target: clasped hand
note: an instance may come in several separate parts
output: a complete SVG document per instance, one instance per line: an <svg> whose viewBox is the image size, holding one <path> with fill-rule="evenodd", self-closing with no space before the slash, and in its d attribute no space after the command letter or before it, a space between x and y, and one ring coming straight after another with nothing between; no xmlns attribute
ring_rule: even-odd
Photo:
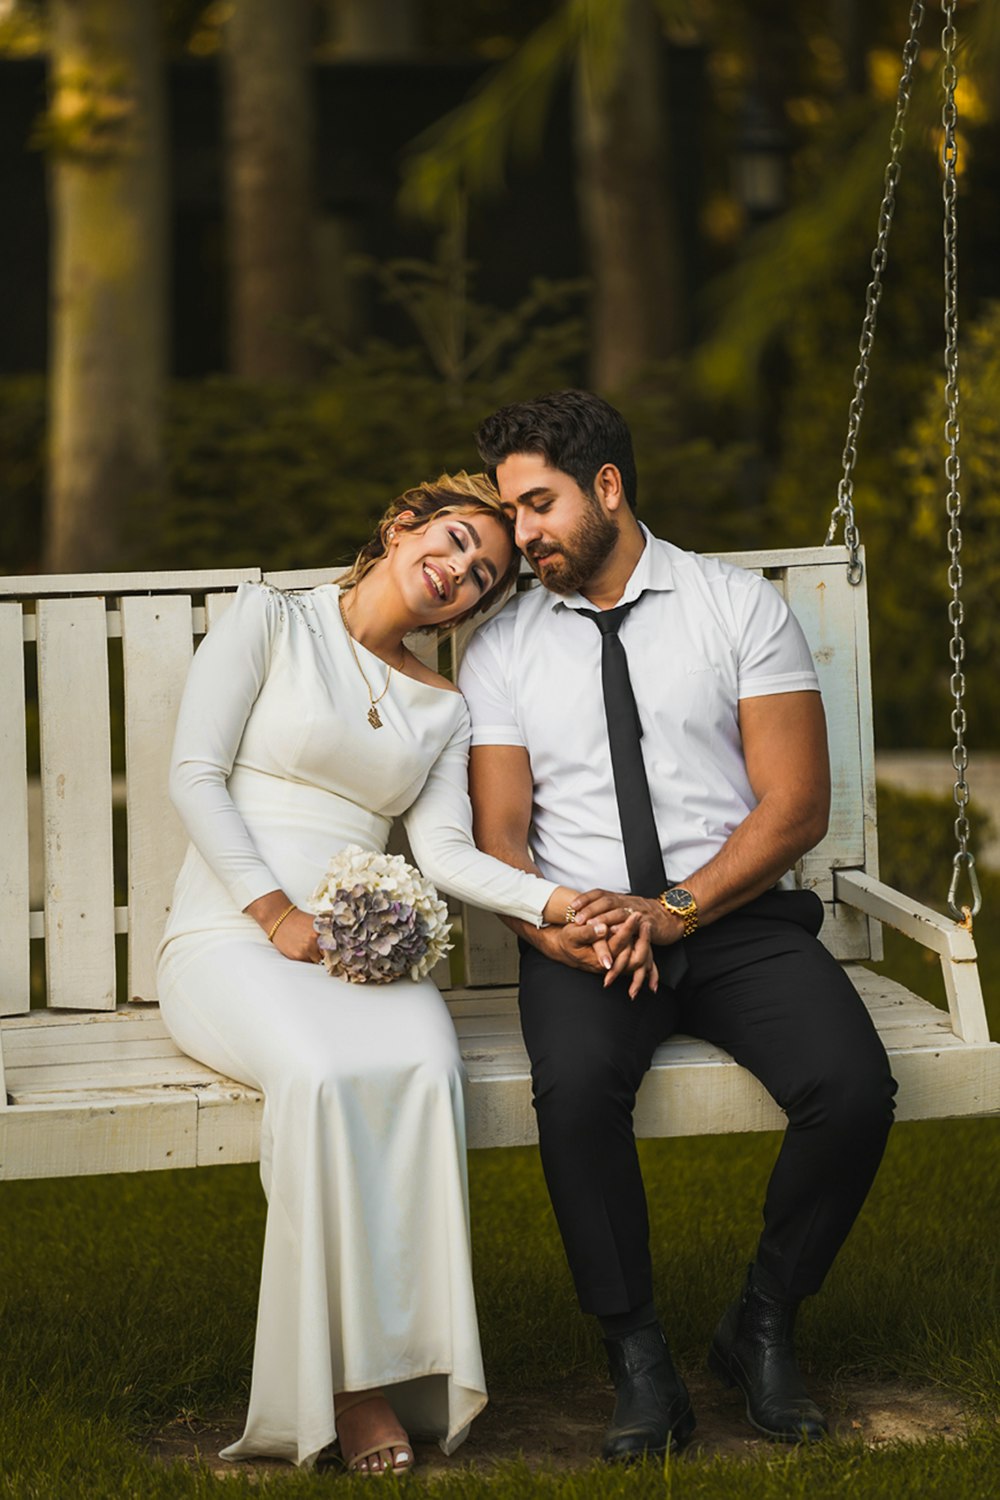
<svg viewBox="0 0 1000 1500"><path fill-rule="evenodd" d="M646 983L654 994L658 988L659 976L653 952L653 945L665 946L679 939L683 929L680 919L670 916L656 900L595 889L585 893L574 901L575 920L560 930L560 958L571 966L595 972L604 971L604 987L608 987L624 974L630 974L629 995L634 1000Z"/></svg>

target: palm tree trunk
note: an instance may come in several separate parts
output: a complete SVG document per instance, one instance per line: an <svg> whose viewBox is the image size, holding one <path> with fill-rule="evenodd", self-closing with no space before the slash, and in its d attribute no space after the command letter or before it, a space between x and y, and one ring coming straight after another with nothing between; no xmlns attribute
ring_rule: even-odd
<svg viewBox="0 0 1000 1500"><path fill-rule="evenodd" d="M625 0L623 47L614 82L604 91L597 88L583 67L577 67L575 115L579 203L593 281L591 381L598 389L612 392L625 390L649 361L668 357L678 349L681 325L676 230L669 198L667 122L663 101L662 36L653 0Z"/></svg>
<svg viewBox="0 0 1000 1500"><path fill-rule="evenodd" d="M226 126L226 176L230 287L230 363L233 373L250 379L304 379L314 372L315 358L304 337L303 323L316 312L312 175L312 118L307 35L308 10L305 0L238 0L227 28L223 58Z"/></svg>
<svg viewBox="0 0 1000 1500"><path fill-rule="evenodd" d="M128 507L156 501L162 477L161 407L167 347L164 86L158 47L158 9L153 0L51 0L52 96L47 131L50 146L52 226L50 456L44 564L50 572L97 570L124 566L123 521Z"/></svg>

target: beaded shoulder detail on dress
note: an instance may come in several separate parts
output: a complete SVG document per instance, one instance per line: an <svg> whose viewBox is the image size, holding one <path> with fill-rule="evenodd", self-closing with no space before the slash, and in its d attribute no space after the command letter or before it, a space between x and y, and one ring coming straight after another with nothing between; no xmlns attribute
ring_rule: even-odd
<svg viewBox="0 0 1000 1500"><path fill-rule="evenodd" d="M310 591L285 591L263 581L257 585L261 590L273 603L277 610L282 623L286 623L290 614L299 620L311 633L319 638L321 632L315 620L315 607Z"/></svg>

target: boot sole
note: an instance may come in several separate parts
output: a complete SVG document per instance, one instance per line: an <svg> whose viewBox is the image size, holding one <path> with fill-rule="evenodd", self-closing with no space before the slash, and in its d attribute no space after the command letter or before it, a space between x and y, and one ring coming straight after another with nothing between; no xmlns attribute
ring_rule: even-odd
<svg viewBox="0 0 1000 1500"><path fill-rule="evenodd" d="M749 1394L739 1375L735 1374L731 1366L713 1345L710 1349L707 1362L710 1371L726 1388L738 1388L745 1397L745 1412L748 1423L760 1434L771 1441L791 1445L817 1442L828 1436L826 1432L815 1437L776 1431L768 1428L755 1419L751 1411Z"/></svg>

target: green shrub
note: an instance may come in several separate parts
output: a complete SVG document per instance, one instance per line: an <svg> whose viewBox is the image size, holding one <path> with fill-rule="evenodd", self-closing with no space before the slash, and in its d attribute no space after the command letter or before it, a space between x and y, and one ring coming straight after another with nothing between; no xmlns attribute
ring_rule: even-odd
<svg viewBox="0 0 1000 1500"><path fill-rule="evenodd" d="M948 888L956 846L954 827L956 808L949 799L906 791L880 783L878 789L879 850L881 878L891 886L935 906L941 905ZM971 804L968 813L971 829L970 846L974 852L981 848L989 835L991 821L988 815Z"/></svg>

